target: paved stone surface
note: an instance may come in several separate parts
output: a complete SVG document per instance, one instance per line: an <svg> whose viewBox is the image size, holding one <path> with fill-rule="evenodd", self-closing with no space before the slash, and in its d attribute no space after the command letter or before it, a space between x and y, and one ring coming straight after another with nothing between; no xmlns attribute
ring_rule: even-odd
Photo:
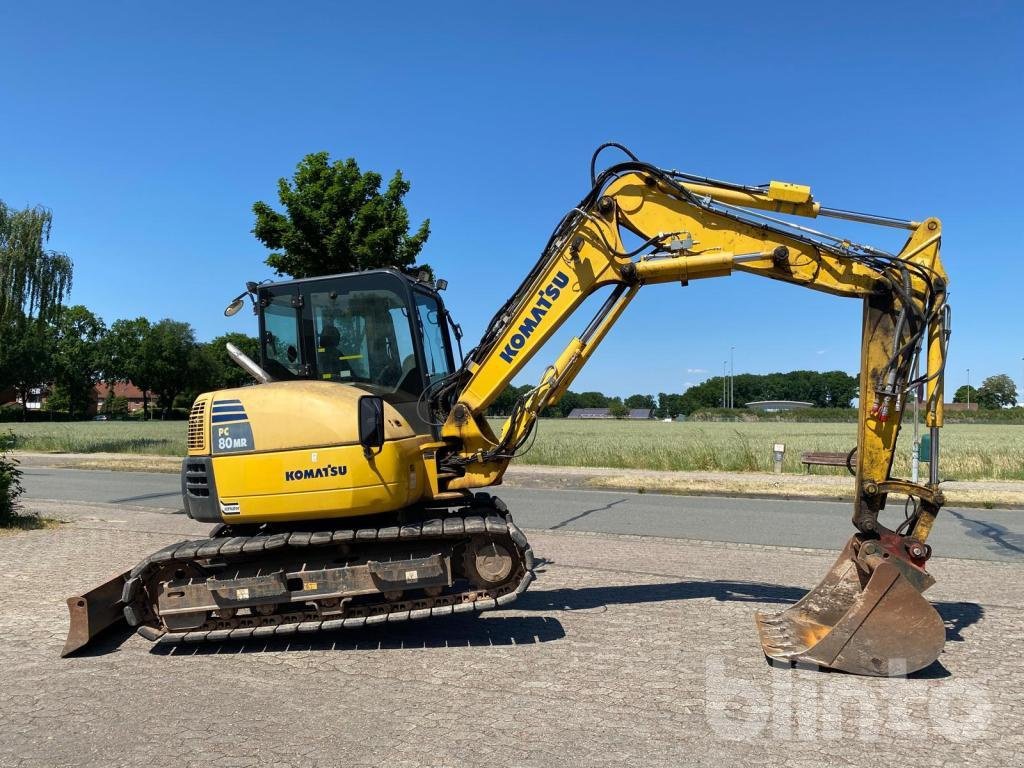
<svg viewBox="0 0 1024 768"><path fill-rule="evenodd" d="M166 543L207 530L178 515L142 509L33 503L43 512L75 520L57 529L0 536L0 766L208 766L751 765L1020 766L1023 755L1024 663L1022 652L1024 565L936 558L930 568L940 581L930 594L947 622L950 639L938 665L911 679L883 680L768 667L760 653L751 613L791 603L816 581L834 557L829 552L558 531L530 533L535 550L545 559L537 584L509 609L466 620L460 618L273 642L162 649L135 636L112 638L87 657L59 660L67 620L61 598L93 585Z"/></svg>
<svg viewBox="0 0 1024 768"><path fill-rule="evenodd" d="M631 534L770 545L826 548L839 547L852 532L850 521L852 506L849 502L685 496L621 491L509 487L504 485L494 491L509 504L521 525L533 528ZM167 474L26 467L24 481L30 497L134 505L181 510L180 479ZM939 555L1024 563L1024 514L1019 510L993 509L961 509L945 507L928 541ZM902 519L903 505L897 502L890 505L881 519L893 527Z"/></svg>

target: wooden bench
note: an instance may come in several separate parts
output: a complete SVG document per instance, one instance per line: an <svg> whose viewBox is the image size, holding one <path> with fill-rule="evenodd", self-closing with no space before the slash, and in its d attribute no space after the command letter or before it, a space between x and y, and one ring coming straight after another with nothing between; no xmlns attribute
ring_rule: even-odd
<svg viewBox="0 0 1024 768"><path fill-rule="evenodd" d="M809 474L811 466L830 466L843 467L848 469L852 467L856 460L856 448L848 452L819 452L809 451L801 453L801 461L806 467Z"/></svg>

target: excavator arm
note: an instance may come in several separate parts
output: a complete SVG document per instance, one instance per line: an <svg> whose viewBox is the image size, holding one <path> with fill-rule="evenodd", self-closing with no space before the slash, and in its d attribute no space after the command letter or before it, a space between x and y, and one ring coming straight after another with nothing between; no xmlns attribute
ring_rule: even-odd
<svg viewBox="0 0 1024 768"><path fill-rule="evenodd" d="M443 423L439 464L448 492L497 484L511 459L527 444L541 410L557 402L642 286L728 276L737 270L864 302L854 524L857 532L825 580L794 608L777 617L759 617L762 643L769 658L804 661L870 674L889 674L932 663L942 646L942 621L920 593L933 582L923 567L931 552L925 542L942 501L938 471L938 429L942 426L943 376L949 330L946 275L939 257L942 224L936 219L908 221L826 208L814 200L809 187L778 182L754 187L698 177L645 164L626 150L631 159L592 175L592 191L560 221L535 267L494 318L458 372L437 384L429 394L434 418ZM546 369L538 385L520 400L497 435L486 421L486 409L581 304L602 288L610 292L595 316ZM926 422L931 431L930 476L926 484L891 477L891 469L903 411L910 392L926 388ZM897 254L814 230L777 216L832 217L909 230L909 237ZM894 531L878 522L889 493L906 494L913 509ZM891 622L898 613L901 621L916 622L919 642L901 638L893 649Z"/></svg>

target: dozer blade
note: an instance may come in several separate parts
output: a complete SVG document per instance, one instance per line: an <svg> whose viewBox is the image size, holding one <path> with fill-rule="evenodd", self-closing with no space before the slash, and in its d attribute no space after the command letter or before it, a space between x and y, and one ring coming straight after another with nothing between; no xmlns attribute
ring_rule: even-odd
<svg viewBox="0 0 1024 768"><path fill-rule="evenodd" d="M877 543L866 544L858 536L854 536L821 582L797 603L781 613L769 615L758 612L755 618L764 652L769 659L784 662L813 664L854 674L877 676L900 676L922 669L936 660L945 642L945 624L934 608L920 592L933 582L923 570L910 564L910 572L919 588L892 561L896 557Z"/></svg>
<svg viewBox="0 0 1024 768"><path fill-rule="evenodd" d="M125 582L131 572L127 572L115 577L82 595L69 597L67 601L70 617L69 631L61 656L65 657L86 646L98 635L110 627L124 621L122 593Z"/></svg>

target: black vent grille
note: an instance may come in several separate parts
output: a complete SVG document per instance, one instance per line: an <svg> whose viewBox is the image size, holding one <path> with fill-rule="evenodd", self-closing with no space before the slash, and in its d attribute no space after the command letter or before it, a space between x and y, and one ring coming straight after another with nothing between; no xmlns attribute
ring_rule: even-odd
<svg viewBox="0 0 1024 768"><path fill-rule="evenodd" d="M195 462L187 461L185 467L185 488L186 492L190 497L199 498L209 498L210 494L210 486L208 470L208 466L206 462L200 461Z"/></svg>

